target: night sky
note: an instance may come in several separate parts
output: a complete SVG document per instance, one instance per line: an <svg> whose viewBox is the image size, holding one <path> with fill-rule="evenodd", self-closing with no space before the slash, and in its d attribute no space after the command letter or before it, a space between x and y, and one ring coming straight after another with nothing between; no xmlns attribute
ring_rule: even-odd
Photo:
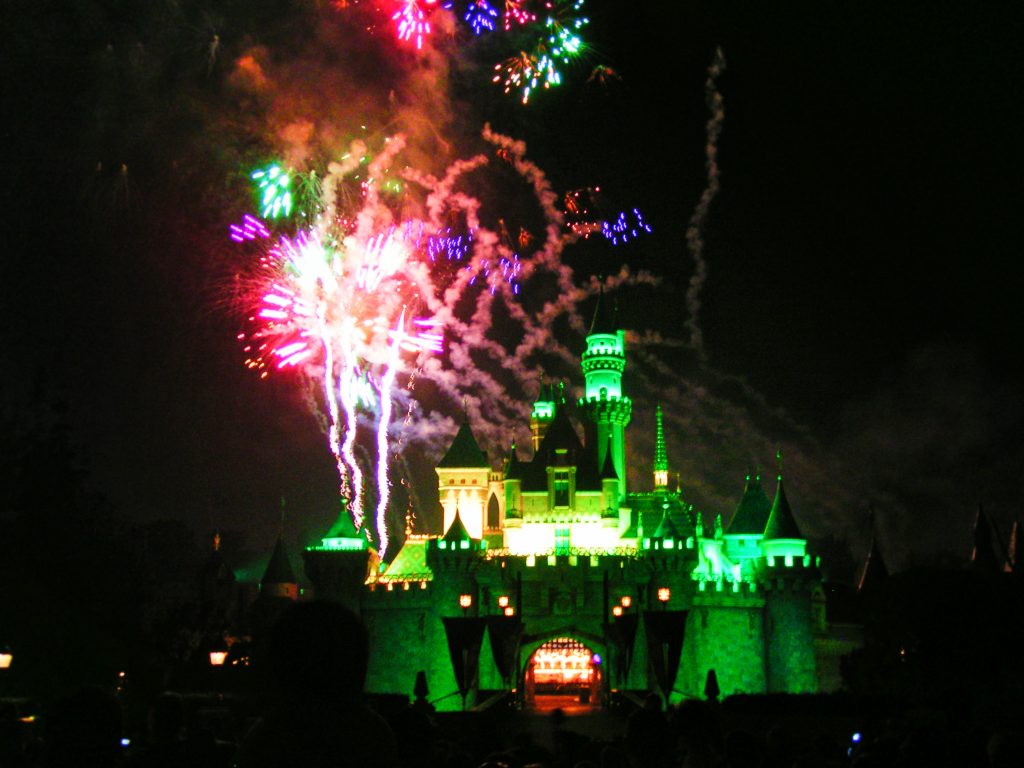
<svg viewBox="0 0 1024 768"><path fill-rule="evenodd" d="M665 407L670 462L688 499L709 515L731 515L750 465L773 483L776 447L782 446L788 493L799 522L812 538L844 539L858 562L867 548L872 504L883 551L894 566L965 558L979 502L1004 536L1021 509L1020 475L1024 462L1021 351L1024 77L1020 13L1014 4L934 3L680 3L590 2L587 55L560 87L521 105L489 81L502 43L438 30L442 53L428 57L397 50L389 30L365 31L373 3L339 9L310 2L147 2L132 11L111 0L4 4L2 62L8 168L3 193L0 323L7 372L0 385L6 432L24 442L57 413L70 424L90 484L129 522L182 519L202 538L221 528L233 548L267 556L277 532L283 496L285 537L295 549L322 536L337 512L337 482L331 456L298 376L254 377L235 339L244 316L229 294L242 254L232 250L226 227L252 206L247 170L283 149L287 126L302 117L316 124L320 143L305 160L318 162L327 135L410 133L410 163L437 171L453 159L482 151L483 123L523 141L557 192L599 185L608 215L637 206L654 233L615 248L598 238L566 247L561 258L592 294L598 276L630 276L612 294L632 339L625 387L635 402L629 441L633 488L649 487L655 403ZM707 277L698 295L703 351L692 348L686 294L696 266L686 247L686 226L705 186L705 78L717 45L728 62L717 84L726 111L717 153L720 187L702 227ZM407 450L404 473L415 490L422 527L439 522L430 463L455 427L461 404L423 384L416 394L440 431ZM529 195L500 178L474 191L512 222L533 223ZM578 352L583 342L569 321L555 324L553 342ZM580 371L549 364L545 373L581 385ZM603 85L586 79L599 63L618 73ZM274 89L256 84L245 58L258 62ZM7 469L17 471L19 446L9 438ZM504 439L485 445L493 459L508 447ZM405 494L399 486L395 525L400 531ZM578 315L589 319L594 298L584 298Z"/></svg>

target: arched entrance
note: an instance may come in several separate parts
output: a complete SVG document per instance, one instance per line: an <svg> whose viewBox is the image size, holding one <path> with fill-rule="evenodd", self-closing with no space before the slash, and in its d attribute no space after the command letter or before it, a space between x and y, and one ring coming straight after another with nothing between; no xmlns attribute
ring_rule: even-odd
<svg viewBox="0 0 1024 768"><path fill-rule="evenodd" d="M603 666L601 657L583 643L571 637L556 637L540 645L528 660L524 672L524 701L526 706L539 709L593 708L600 705L600 695Z"/></svg>

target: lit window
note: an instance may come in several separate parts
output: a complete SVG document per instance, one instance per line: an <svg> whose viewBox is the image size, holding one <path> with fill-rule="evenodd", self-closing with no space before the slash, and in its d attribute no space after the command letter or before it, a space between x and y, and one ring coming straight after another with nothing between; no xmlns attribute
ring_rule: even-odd
<svg viewBox="0 0 1024 768"><path fill-rule="evenodd" d="M569 526L557 526L555 529L555 550L557 554L568 554L570 547L570 530Z"/></svg>
<svg viewBox="0 0 1024 768"><path fill-rule="evenodd" d="M556 471L554 477L553 483L554 497L554 505L557 507L568 507L570 504L570 484L568 471Z"/></svg>

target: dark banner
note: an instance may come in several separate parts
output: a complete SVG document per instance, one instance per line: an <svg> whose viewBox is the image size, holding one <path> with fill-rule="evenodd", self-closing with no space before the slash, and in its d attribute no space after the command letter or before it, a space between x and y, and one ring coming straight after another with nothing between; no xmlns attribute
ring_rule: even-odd
<svg viewBox="0 0 1024 768"><path fill-rule="evenodd" d="M626 683L632 663L634 648L635 638L639 621L636 612L616 617L607 627L609 644L614 648L616 661L614 672L617 681L620 685Z"/></svg>
<svg viewBox="0 0 1024 768"><path fill-rule="evenodd" d="M464 697L476 686L478 678L479 657L486 619L474 617L444 617L443 619L453 670L460 694Z"/></svg>
<svg viewBox="0 0 1024 768"><path fill-rule="evenodd" d="M673 688L677 673L684 639L688 611L644 611L644 622L647 639L648 654L660 689L667 700Z"/></svg>
<svg viewBox="0 0 1024 768"><path fill-rule="evenodd" d="M486 619L489 634L491 651L498 671L504 681L510 682L516 673L517 659L523 632L523 623L517 616L491 616Z"/></svg>

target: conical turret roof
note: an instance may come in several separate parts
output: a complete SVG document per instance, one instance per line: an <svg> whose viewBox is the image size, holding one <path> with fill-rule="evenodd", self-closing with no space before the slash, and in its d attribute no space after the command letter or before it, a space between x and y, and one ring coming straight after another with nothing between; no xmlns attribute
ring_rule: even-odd
<svg viewBox="0 0 1024 768"><path fill-rule="evenodd" d="M656 471L668 471L667 452L664 433L662 408L659 404L656 408L656 445L654 463L652 468Z"/></svg>
<svg viewBox="0 0 1024 768"><path fill-rule="evenodd" d="M575 459L583 447L578 434L570 419L566 407L557 408L555 416L547 430L537 453L549 460L557 450L564 449L568 451L572 459Z"/></svg>
<svg viewBox="0 0 1024 768"><path fill-rule="evenodd" d="M464 420L447 452L438 464L438 468L489 468L490 464L475 438L470 427L468 420Z"/></svg>
<svg viewBox="0 0 1024 768"><path fill-rule="evenodd" d="M472 539L461 518L458 508L456 508L455 516L448 530L442 538L443 541L451 543L466 541L471 541Z"/></svg>
<svg viewBox="0 0 1024 768"><path fill-rule="evenodd" d="M594 314L588 335L601 334L615 334L618 329L617 306L604 295L604 290L602 285L599 292Z"/></svg>
<svg viewBox="0 0 1024 768"><path fill-rule="evenodd" d="M764 533L772 508L772 504L765 493L761 484L759 475L748 474L743 494L725 533L732 535L760 535Z"/></svg>
<svg viewBox="0 0 1024 768"><path fill-rule="evenodd" d="M799 540L804 539L797 525L785 493L783 481L780 474L778 481L777 489L775 497L764 533L764 540L794 539Z"/></svg>
<svg viewBox="0 0 1024 768"><path fill-rule="evenodd" d="M261 585L276 584L297 584L297 580L288 557L282 538L279 536L261 581Z"/></svg>
<svg viewBox="0 0 1024 768"><path fill-rule="evenodd" d="M521 480L523 468L517 454L517 449L515 441L513 440L507 461L505 475L505 480Z"/></svg>
<svg viewBox="0 0 1024 768"><path fill-rule="evenodd" d="M858 592L869 591L878 587L878 585L887 579L889 574L877 542L877 537L873 536L870 549L857 588Z"/></svg>
<svg viewBox="0 0 1024 768"><path fill-rule="evenodd" d="M665 507L662 518L654 534L654 538L663 538L680 539L681 535L672 520L667 507Z"/></svg>
<svg viewBox="0 0 1024 768"><path fill-rule="evenodd" d="M353 539L364 538L357 530L348 509L348 504L346 499L342 496L341 503L341 511L337 519L329 530L328 538L346 538Z"/></svg>
<svg viewBox="0 0 1024 768"><path fill-rule="evenodd" d="M974 545L971 557L971 566L978 570L988 572L996 572L1000 570L1000 566L996 559L993 546L993 533L987 517L984 513L982 508L979 504L974 533Z"/></svg>

